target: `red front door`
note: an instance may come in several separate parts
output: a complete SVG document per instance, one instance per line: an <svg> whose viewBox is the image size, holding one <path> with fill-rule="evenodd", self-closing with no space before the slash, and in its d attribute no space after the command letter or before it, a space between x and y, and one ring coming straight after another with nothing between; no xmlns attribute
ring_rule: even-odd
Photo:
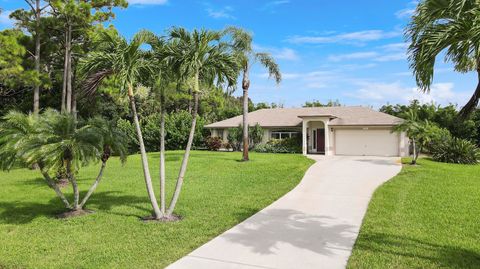
<svg viewBox="0 0 480 269"><path fill-rule="evenodd" d="M325 134L324 129L317 129L317 148L317 152L325 152Z"/></svg>

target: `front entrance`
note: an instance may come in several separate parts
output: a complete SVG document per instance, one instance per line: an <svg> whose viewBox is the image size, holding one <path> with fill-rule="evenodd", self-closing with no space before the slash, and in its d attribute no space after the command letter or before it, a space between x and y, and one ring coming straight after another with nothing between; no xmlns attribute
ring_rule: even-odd
<svg viewBox="0 0 480 269"><path fill-rule="evenodd" d="M325 153L325 134L324 129L317 129L317 134L316 138L317 142L317 152Z"/></svg>
<svg viewBox="0 0 480 269"><path fill-rule="evenodd" d="M325 133L323 128L316 128L312 130L312 151L315 153L324 153L325 151Z"/></svg>

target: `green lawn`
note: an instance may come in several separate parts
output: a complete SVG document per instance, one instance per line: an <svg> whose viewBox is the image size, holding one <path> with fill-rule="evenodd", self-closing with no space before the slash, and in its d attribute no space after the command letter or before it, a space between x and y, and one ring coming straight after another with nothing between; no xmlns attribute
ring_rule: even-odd
<svg viewBox="0 0 480 269"><path fill-rule="evenodd" d="M439 163L421 158L417 167L406 165L400 174L380 187L375 193L363 222L359 236L348 264L349 268L480 268L480 165L473 166Z"/></svg>
<svg viewBox="0 0 480 269"><path fill-rule="evenodd" d="M97 213L72 219L55 219L55 215L63 210L61 202L56 198L54 192L44 184L38 171L19 169L6 173L0 172L0 268L161 268L173 262L214 237L268 205L296 186L312 162L301 155L279 154L251 154L251 162L240 162L241 153L192 152L183 190L176 212L185 218L179 223L144 223L138 218L151 214L138 156L131 156L123 168L117 158L110 160L103 180L87 206ZM167 152L167 188L172 193L182 154L181 152ZM81 170L79 177L82 190L86 191L88 185L98 172L99 164ZM149 156L158 196L158 152Z"/></svg>

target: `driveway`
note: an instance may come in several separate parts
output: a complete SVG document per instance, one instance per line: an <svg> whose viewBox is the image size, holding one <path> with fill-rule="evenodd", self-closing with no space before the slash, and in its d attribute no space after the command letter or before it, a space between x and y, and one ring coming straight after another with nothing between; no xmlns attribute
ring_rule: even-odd
<svg viewBox="0 0 480 269"><path fill-rule="evenodd" d="M207 243L168 267L170 269L211 269L224 268L228 269L249 268L344 268L350 255L370 199L375 189L384 182L396 175L401 169L398 158L379 157L323 156L309 156L317 161L306 173L300 184L290 192L266 208Z"/></svg>

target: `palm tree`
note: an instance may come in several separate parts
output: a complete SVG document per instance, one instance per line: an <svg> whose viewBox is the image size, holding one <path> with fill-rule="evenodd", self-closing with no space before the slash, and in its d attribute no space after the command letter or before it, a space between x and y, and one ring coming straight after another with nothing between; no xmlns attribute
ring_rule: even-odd
<svg viewBox="0 0 480 269"><path fill-rule="evenodd" d="M98 43L98 49L91 53L83 60L81 68L82 72L88 75L85 85L85 92L92 95L96 90L99 84L106 78L112 76L118 81L121 87L121 91L126 91L129 98L140 149L144 177L148 195L154 211L154 219L160 219L162 215L155 196L145 147L139 121L135 102L134 89L139 83L150 75L153 70L153 62L146 58L146 52L140 48L148 40L149 35L141 31L135 35L131 42L120 36L116 33L108 32L102 32L99 37Z"/></svg>
<svg viewBox="0 0 480 269"><path fill-rule="evenodd" d="M229 27L224 31L232 36L232 42L231 46L241 68L242 76L243 102L243 160L248 162L249 158L248 154L249 148L249 139L248 135L249 131L248 120L248 92L250 85L249 73L253 64L259 62L268 70L269 76L274 78L278 85L281 81L281 76L280 69L278 65L270 54L263 52L256 52L253 48L252 41L253 39L252 34L240 28L234 27Z"/></svg>
<svg viewBox="0 0 480 269"><path fill-rule="evenodd" d="M100 157L101 163L101 167L99 172L94 182L85 195L81 202L79 206L80 208L84 208L85 204L96 189L101 180L108 160L114 154L120 157L122 164L126 162L128 149L127 151L128 138L125 133L118 129L115 124L100 117L95 117L87 122L88 126L93 127L95 132L101 136L102 146L102 151Z"/></svg>
<svg viewBox="0 0 480 269"><path fill-rule="evenodd" d="M37 149L37 144L35 140L37 131L38 117L31 114L27 115L19 112L12 111L3 117L3 120L0 125L0 169L9 171L15 164L20 163L29 166L38 165L39 169L42 174L47 185L54 190L56 194L62 201L66 208L71 208L71 205L63 193L54 180L50 177L46 168L45 167L45 159L34 160L25 158L31 150Z"/></svg>
<svg viewBox="0 0 480 269"><path fill-rule="evenodd" d="M237 72L238 68L235 58L226 50L226 46L218 41L223 37L220 32L204 30L194 30L190 32L182 28L173 27L169 33L170 41L166 48L165 52L166 60L183 82L192 82L193 102L192 121L191 128L186 148L178 176L175 191L167 211L167 217L171 217L177 203L183 183L195 131L199 99L202 90L201 87L208 88L212 86L215 82L218 84L226 84L230 87L234 87L236 83Z"/></svg>
<svg viewBox="0 0 480 269"><path fill-rule="evenodd" d="M404 121L398 125L393 128L393 132L399 132L397 133L405 132L410 139L412 143L413 154L413 158L411 164L414 165L416 164L418 158L419 152L417 148L417 138L422 135L424 129L422 125L419 120L418 115L416 111L410 108L403 117Z"/></svg>
<svg viewBox="0 0 480 269"><path fill-rule="evenodd" d="M174 75L171 71L171 69L165 59L166 58L165 51L165 43L162 37L157 36L150 32L145 32L146 35L150 35L148 43L151 45L152 49L153 60L155 61L155 68L151 80L150 78L152 88L158 95L160 103L160 162L159 166L160 170L159 172L160 178L160 206L162 215L166 215L166 207L165 184L166 179L165 170L165 132L166 100L170 82L174 79Z"/></svg>
<svg viewBox="0 0 480 269"><path fill-rule="evenodd" d="M472 71L476 71L479 78L477 86L471 98L460 111L461 118L465 118L477 107L480 96L480 6L478 0L426 0L419 3L409 25L406 30L406 34L411 43L408 50L410 64L416 79L417 84L422 91L429 92L433 80L435 60L438 55L446 50L445 61L453 63L456 71L464 73Z"/></svg>
<svg viewBox="0 0 480 269"><path fill-rule="evenodd" d="M72 115L60 113L53 110L46 110L43 114L37 117L16 112L11 112L4 117L4 121L0 128L0 144L1 168L8 170L16 163L20 162L26 165L37 164L47 184L54 189L66 207L74 211L82 210L88 197L80 204L80 196L76 176L79 168L97 160L103 146L103 139L97 130L88 125L77 127L79 123ZM67 178L72 185L73 191L73 203L70 204L49 174L52 170L57 172L60 167L66 167Z"/></svg>

